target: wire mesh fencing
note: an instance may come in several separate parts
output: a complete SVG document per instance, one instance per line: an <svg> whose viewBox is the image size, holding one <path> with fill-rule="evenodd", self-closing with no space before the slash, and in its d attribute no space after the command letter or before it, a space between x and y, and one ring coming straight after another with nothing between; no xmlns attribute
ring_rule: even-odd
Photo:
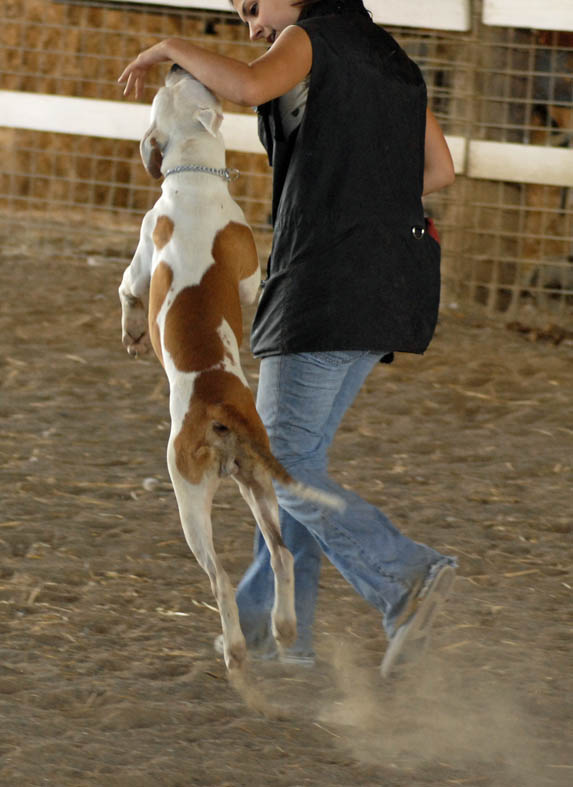
<svg viewBox="0 0 573 787"><path fill-rule="evenodd" d="M426 209L436 220L443 240L444 306L481 304L492 314L517 315L524 309L568 321L573 301L573 162L573 82L573 33L531 30L483 25L479 0L473 2L472 28L466 32L393 27L389 30L420 65L427 81L430 104L450 141L461 144L456 184L426 200ZM10 127L10 122L0 129L0 181L1 231L5 250L27 243L72 257L84 252L127 262L135 246L141 217L157 198L159 186L143 171L136 141ZM226 55L249 61L264 50L259 42L250 42L234 14L113 2L51 2L47 0L4 0L0 13L3 32L0 47L2 90L114 101L122 100L116 77L137 52L166 36L180 35ZM229 150L227 164L240 170L243 176L230 187L254 229L263 265L271 244L270 212L271 174L264 155ZM146 89L143 101L149 104L163 77L162 69L155 69ZM224 104L225 111L242 112L234 105ZM531 176L532 161L540 164Z"/></svg>

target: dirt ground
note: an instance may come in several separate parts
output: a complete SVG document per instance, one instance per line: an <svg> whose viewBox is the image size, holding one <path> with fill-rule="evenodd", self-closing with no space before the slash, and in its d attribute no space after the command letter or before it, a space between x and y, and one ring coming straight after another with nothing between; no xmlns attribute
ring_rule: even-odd
<svg viewBox="0 0 573 787"><path fill-rule="evenodd" d="M376 369L342 427L331 457L334 475L384 509L406 533L460 559L454 594L436 623L431 652L422 670L383 682L377 670L385 645L377 613L358 597L330 565L324 565L317 625L318 667L313 670L252 663L250 684L281 712L266 718L227 682L223 661L211 648L220 626L207 580L185 545L164 461L168 426L166 383L155 360L130 362L120 343L117 287L128 250L122 240L80 238L73 256L62 255L56 238L37 244L3 230L0 270L1 509L0 514L0 785L10 787L130 787L360 785L371 787L563 787L573 782L571 739L571 517L573 409L573 341L519 332L446 306L430 351L423 357L400 356L394 364ZM231 482L222 487L214 509L218 549L234 583L249 562L254 523ZM243 362L255 388L257 365L245 350Z"/></svg>

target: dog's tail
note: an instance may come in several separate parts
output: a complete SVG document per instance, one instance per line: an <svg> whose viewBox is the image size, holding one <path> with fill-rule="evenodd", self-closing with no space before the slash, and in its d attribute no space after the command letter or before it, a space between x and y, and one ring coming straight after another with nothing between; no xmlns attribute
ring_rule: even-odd
<svg viewBox="0 0 573 787"><path fill-rule="evenodd" d="M299 498L311 501L328 508L339 511L343 511L347 505L341 497L295 480L261 440L256 438L246 418L231 405L219 405L211 411L215 421L227 429L234 433L243 452L269 473L272 478Z"/></svg>
<svg viewBox="0 0 573 787"><path fill-rule="evenodd" d="M337 511L343 511L346 505L342 498L335 494L324 491L295 480L278 460L274 457L272 453L259 444L247 439L246 444L247 451L251 452L269 472L274 480L298 497Z"/></svg>

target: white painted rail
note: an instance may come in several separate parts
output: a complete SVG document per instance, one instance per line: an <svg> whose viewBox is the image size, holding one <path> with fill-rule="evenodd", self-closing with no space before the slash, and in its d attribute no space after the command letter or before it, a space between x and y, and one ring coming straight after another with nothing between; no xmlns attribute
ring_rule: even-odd
<svg viewBox="0 0 573 787"><path fill-rule="evenodd" d="M573 150L553 147L470 140L468 144L468 152L467 173L469 177L500 181L521 182L568 187L573 186Z"/></svg>
<svg viewBox="0 0 573 787"><path fill-rule="evenodd" d="M128 140L140 140L149 125L150 106L136 103L81 98L12 91L0 91L0 125L7 127ZM245 152L264 153L263 148L257 136L256 117L253 112L248 114L226 113L221 129L228 149Z"/></svg>
<svg viewBox="0 0 573 787"><path fill-rule="evenodd" d="M406 26L457 31L464 31L469 29L471 21L470 0L364 0L365 6L371 11L375 22L386 25ZM232 12L229 0L137 0L141 3L184 8L195 8L199 10L212 10L226 12ZM113 0L119 3L126 0Z"/></svg>
<svg viewBox="0 0 573 787"><path fill-rule="evenodd" d="M563 31L573 31L573 0L483 0L482 15L484 24L513 27L541 29Z"/></svg>
<svg viewBox="0 0 573 787"><path fill-rule="evenodd" d="M11 91L0 91L0 119L3 127L139 141L148 125L150 106L135 103L67 97ZM448 136L447 140L454 162L456 173L489 180L535 183L573 187L573 149L466 139L460 136ZM252 112L247 114L227 113L221 128L228 150L255 153L264 153L257 135L256 114Z"/></svg>

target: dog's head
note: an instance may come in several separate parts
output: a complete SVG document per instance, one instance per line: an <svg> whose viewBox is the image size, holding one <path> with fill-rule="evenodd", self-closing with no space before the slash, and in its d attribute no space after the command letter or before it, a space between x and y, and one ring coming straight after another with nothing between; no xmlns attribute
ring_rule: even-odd
<svg viewBox="0 0 573 787"><path fill-rule="evenodd" d="M167 75L164 87L160 88L153 101L151 112L151 124L141 141L140 152L145 167L152 177L160 178L163 159L168 148L173 148L184 143L188 146L206 134L213 138L217 137L223 117L219 101L205 86L176 64Z"/></svg>

